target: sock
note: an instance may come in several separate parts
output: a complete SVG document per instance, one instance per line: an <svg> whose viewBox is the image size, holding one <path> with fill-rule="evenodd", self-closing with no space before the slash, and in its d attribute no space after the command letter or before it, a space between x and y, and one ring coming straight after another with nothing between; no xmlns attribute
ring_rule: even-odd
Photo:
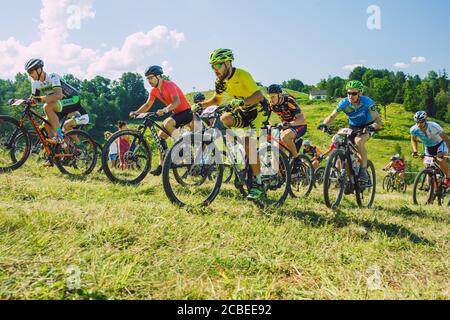
<svg viewBox="0 0 450 320"><path fill-rule="evenodd" d="M55 131L55 132L57 136L57 137L62 139L63 138L63 134L61 128L57 128Z"/></svg>

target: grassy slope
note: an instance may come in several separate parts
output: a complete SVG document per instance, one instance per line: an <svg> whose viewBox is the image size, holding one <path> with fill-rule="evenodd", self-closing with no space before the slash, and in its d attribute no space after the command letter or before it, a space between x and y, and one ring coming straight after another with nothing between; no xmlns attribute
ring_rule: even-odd
<svg viewBox="0 0 450 320"><path fill-rule="evenodd" d="M19 171L0 176L0 299L43 298L103 298L202 299L206 298L269 299L351 298L360 299L440 298L449 299L449 232L450 214L448 209L435 206L421 208L411 205L411 195L378 194L374 210L360 210L347 200L338 212L328 211L318 190L307 201L289 200L281 210L263 211L246 202L231 188L208 209L178 209L169 204L162 190L160 180L148 177L140 187L122 187L109 184L103 175L92 176L85 181L71 181L61 176L56 169L45 170L28 164ZM370 143L370 153L378 168L386 162L397 140L373 139ZM331 106L305 106L312 128L331 110ZM69 266L76 266L81 272L81 287L79 291L68 290L66 281ZM394 110L391 114L395 128L409 125L410 116ZM381 272L380 290L367 290L374 267ZM313 140L325 145L330 138L314 130L309 130ZM408 140L400 140L406 154Z"/></svg>

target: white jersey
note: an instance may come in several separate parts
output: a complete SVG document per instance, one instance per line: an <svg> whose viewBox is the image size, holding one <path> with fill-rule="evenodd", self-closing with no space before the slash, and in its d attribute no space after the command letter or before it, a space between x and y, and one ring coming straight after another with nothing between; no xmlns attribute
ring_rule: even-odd
<svg viewBox="0 0 450 320"><path fill-rule="evenodd" d="M63 96L65 98L70 98L79 95L76 89L75 89L63 81L58 74L52 73L45 73L45 77L44 81L32 81L32 95L39 96L45 96L53 92L54 88L62 88Z"/></svg>
<svg viewBox="0 0 450 320"><path fill-rule="evenodd" d="M410 131L411 135L418 137L419 137L426 147L432 147L437 145L441 143L443 140L440 135L444 132L443 128L438 124L434 122L428 121L427 121L425 129L426 133L426 135L424 134L420 128L416 125L412 127Z"/></svg>

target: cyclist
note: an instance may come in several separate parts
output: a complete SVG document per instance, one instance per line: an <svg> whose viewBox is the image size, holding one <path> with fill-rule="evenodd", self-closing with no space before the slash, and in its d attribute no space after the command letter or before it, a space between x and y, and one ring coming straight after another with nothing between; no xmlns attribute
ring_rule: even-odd
<svg viewBox="0 0 450 320"><path fill-rule="evenodd" d="M89 117L80 103L80 99L79 94L76 89L64 82L58 74L44 72L44 62L40 59L33 58L26 62L25 67L26 71L32 79L32 91L31 98L35 106L42 101L44 105L43 109L51 126L44 124L51 142L56 143L64 143L63 134L59 122L60 119L72 113L78 112L80 116L74 118L67 121L64 125L65 129L72 130L75 126L89 123Z"/></svg>
<svg viewBox="0 0 450 320"><path fill-rule="evenodd" d="M313 164L314 169L317 169L320 165L320 163L323 159L323 152L317 147L311 145L311 141L306 139L303 143L304 149L302 154L307 155L311 157L311 160Z"/></svg>
<svg viewBox="0 0 450 320"><path fill-rule="evenodd" d="M404 162L401 158L399 154L397 154L392 157L391 156L390 162L383 170L387 171L388 170L395 175L396 179L396 183L402 183L404 180L405 163Z"/></svg>
<svg viewBox="0 0 450 320"><path fill-rule="evenodd" d="M158 99L166 105L166 107L157 111L157 116L162 116L172 111L172 116L165 120L164 127L171 135L176 129L189 125L191 130L193 130L194 119L191 107L182 91L174 82L164 79L163 78L163 69L159 66L155 65L149 67L145 72L145 76L152 88L149 95L147 102L136 111L130 113L130 117L134 117L139 114L148 112L152 107L156 99ZM161 154L159 166L150 173L155 176L160 176L162 172L162 166L163 156ZM168 148L166 140L168 137L162 130L159 134L164 149L167 150Z"/></svg>
<svg viewBox="0 0 450 320"><path fill-rule="evenodd" d="M294 97L282 92L282 87L278 84L271 84L267 90L270 100L269 110L275 112L280 118L283 123L281 138L282 141L290 152L294 160L294 165L292 174L296 174L298 172L301 161L299 157L298 148L297 146L302 144L302 137L306 134L307 130L306 118L304 113L299 106Z"/></svg>
<svg viewBox="0 0 450 320"><path fill-rule="evenodd" d="M259 134L261 130L268 122L269 113L267 100L253 78L250 73L242 69L233 67L234 55L231 49L216 49L211 53L209 62L217 78L215 84L215 95L210 99L201 103L200 106L204 108L215 105L220 105L223 99L225 92L233 98L230 104L234 109L230 112L223 114L221 118L225 128L252 128L252 133L246 135L245 140L245 151L248 156L256 154L256 142L253 136ZM249 193L248 199L253 200L258 200L263 196L264 190L264 186L261 179L261 170L259 156L256 162L250 164L254 178Z"/></svg>
<svg viewBox="0 0 450 320"><path fill-rule="evenodd" d="M362 185L368 185L369 181L369 178L367 170L368 156L366 146L366 144L375 131L381 128L382 122L378 112L374 101L367 96L363 95L364 89L363 83L357 80L347 82L346 88L347 92L347 98L343 99L329 117L326 118L323 123L317 128L326 131L329 124L333 122L340 112L344 112L347 116L349 120L350 128L354 130L362 130L361 134L349 138L356 144L361 161L361 165L359 173L359 179Z"/></svg>
<svg viewBox="0 0 450 320"><path fill-rule="evenodd" d="M414 157L418 157L417 138L420 138L426 150L426 155L437 157L438 164L445 176L444 184L446 187L450 187L449 173L450 171L446 158L449 152L450 146L450 141L449 137L440 125L434 122L427 121L428 115L425 111L420 111L415 114L414 119L417 124L410 129L411 137L411 143Z"/></svg>

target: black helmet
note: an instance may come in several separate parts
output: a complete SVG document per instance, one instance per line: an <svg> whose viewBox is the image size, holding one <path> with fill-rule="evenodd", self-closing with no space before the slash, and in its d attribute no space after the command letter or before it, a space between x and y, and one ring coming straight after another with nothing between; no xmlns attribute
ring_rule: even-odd
<svg viewBox="0 0 450 320"><path fill-rule="evenodd" d="M202 93L196 93L193 97L193 99L194 103L198 103L204 101L206 98L204 94Z"/></svg>
<svg viewBox="0 0 450 320"><path fill-rule="evenodd" d="M151 66L146 70L145 75L147 78L150 75L159 76L157 75L162 75L164 73L162 67L155 65L153 66Z"/></svg>
<svg viewBox="0 0 450 320"><path fill-rule="evenodd" d="M276 84L271 84L273 85L270 85L267 89L268 94L278 94L282 93L282 87L280 85Z"/></svg>
<svg viewBox="0 0 450 320"><path fill-rule="evenodd" d="M44 66L44 62L40 59L33 58L26 62L25 67L24 67L27 72L38 69L39 68L43 68Z"/></svg>

